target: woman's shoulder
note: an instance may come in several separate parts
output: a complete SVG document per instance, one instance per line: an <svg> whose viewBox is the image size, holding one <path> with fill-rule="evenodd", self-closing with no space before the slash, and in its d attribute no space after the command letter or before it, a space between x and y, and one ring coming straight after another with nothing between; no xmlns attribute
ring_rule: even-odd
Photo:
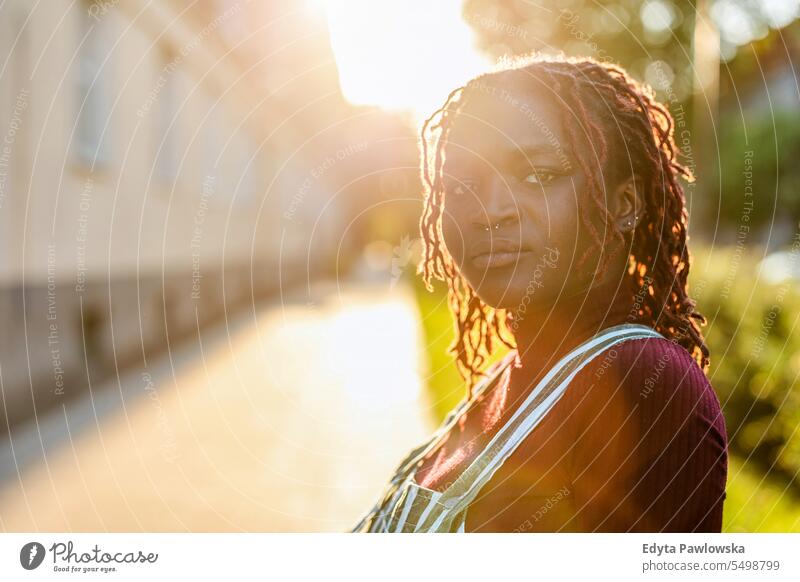
<svg viewBox="0 0 800 582"><path fill-rule="evenodd" d="M629 340L618 344L595 357L576 379L580 383L589 385L595 396L592 400L601 402L608 399L621 400L640 408L642 414L647 411L660 412L669 409L682 416L698 412L715 416L719 415L720 404L706 375L689 352L676 342L657 337Z"/></svg>
<svg viewBox="0 0 800 582"><path fill-rule="evenodd" d="M725 422L719 401L707 377L691 355L680 344L661 338L648 338L626 341L600 355L575 378L576 382L570 395L570 405L574 407L573 421L582 442L590 443L616 433L620 439L619 450L626 451L625 443L637 447L643 459L655 458L668 448L681 447L696 448L699 443L719 454L725 450L727 441Z"/></svg>
<svg viewBox="0 0 800 582"><path fill-rule="evenodd" d="M673 341L660 337L649 337L626 340L611 347L598 354L586 367L586 371L592 373L596 379L608 377L615 379L659 379L665 376L682 378L702 384L708 384L708 379L693 357L684 347Z"/></svg>

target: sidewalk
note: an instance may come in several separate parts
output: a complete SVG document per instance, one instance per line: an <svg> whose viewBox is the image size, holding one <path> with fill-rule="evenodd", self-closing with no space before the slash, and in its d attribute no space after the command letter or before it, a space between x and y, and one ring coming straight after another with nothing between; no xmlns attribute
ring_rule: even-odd
<svg viewBox="0 0 800 582"><path fill-rule="evenodd" d="M34 424L14 429L12 442L0 441L0 530L7 531L347 531L374 502L401 457L433 429L420 378L421 349L415 304L409 290L381 285L315 288L314 300L271 305L213 330L203 330L201 337L142 369L133 371L81 401L59 409Z"/></svg>

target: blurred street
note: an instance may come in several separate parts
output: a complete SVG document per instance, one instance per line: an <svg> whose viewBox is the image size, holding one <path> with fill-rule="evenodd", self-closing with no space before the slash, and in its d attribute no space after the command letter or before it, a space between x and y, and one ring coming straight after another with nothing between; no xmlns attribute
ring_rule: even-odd
<svg viewBox="0 0 800 582"><path fill-rule="evenodd" d="M91 396L56 408L38 421L13 428L12 439L0 442L0 527L5 531L341 531L350 528L372 504L403 454L432 429L421 383L422 347L416 308L409 290L380 283L340 288L330 283L298 298L281 297L255 314L251 311L212 329L203 329L201 335L142 368L127 372L111 384L93 388Z"/></svg>

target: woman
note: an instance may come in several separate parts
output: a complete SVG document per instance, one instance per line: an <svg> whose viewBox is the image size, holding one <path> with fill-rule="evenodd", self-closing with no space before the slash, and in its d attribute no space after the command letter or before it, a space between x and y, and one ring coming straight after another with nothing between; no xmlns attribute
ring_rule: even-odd
<svg viewBox="0 0 800 582"><path fill-rule="evenodd" d="M719 403L705 375L709 355L698 325L705 322L686 292L690 260L686 245L686 207L679 177L692 177L677 161L670 113L620 68L590 60L530 58L477 78L451 93L445 104L422 126L423 171L426 193L421 228L424 242L423 277L429 288L433 277L447 282L458 334L452 350L471 391L432 438L403 460L382 499L353 531L465 531L469 532L590 531L720 531L727 470L727 437ZM482 370L504 345L513 349L483 375Z"/></svg>

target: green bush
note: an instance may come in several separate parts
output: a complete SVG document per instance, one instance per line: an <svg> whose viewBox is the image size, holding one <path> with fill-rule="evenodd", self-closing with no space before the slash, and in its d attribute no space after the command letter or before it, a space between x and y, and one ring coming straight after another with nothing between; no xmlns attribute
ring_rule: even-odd
<svg viewBox="0 0 800 582"><path fill-rule="evenodd" d="M770 478L788 485L793 494L800 495L798 476L800 472L800 409L800 335L797 329L800 300L796 282L785 282L777 285L765 282L757 258L731 248L716 248L696 253L693 279L700 310L709 318L705 332L711 355L710 379L721 401L725 415L731 450L746 459Z"/></svg>
<svg viewBox="0 0 800 582"><path fill-rule="evenodd" d="M752 230L769 227L775 224L776 219L790 221L796 224L800 217L800 167L796 162L800 157L800 117L795 110L767 110L749 115L745 125L740 111L736 109L721 115L719 126L719 144L721 195L719 208L709 209L720 215L705 217L720 225L723 231L736 232L746 204L752 202L749 226ZM751 186L751 196L745 196L746 186ZM749 177L743 172L751 172Z"/></svg>
<svg viewBox="0 0 800 582"><path fill-rule="evenodd" d="M425 289L420 277L415 277L413 283L415 293L421 316L425 339L429 373L427 379L427 388L433 405L437 423L442 421L448 412L454 408L466 396L466 386L459 374L453 359L447 350L454 338L454 326L452 317L448 308L445 284L438 281L432 294Z"/></svg>
<svg viewBox="0 0 800 582"><path fill-rule="evenodd" d="M736 456L731 456L729 460L727 491L727 497L724 508L723 523L723 532L800 532L800 505L790 492L779 483L768 479L758 468Z"/></svg>

